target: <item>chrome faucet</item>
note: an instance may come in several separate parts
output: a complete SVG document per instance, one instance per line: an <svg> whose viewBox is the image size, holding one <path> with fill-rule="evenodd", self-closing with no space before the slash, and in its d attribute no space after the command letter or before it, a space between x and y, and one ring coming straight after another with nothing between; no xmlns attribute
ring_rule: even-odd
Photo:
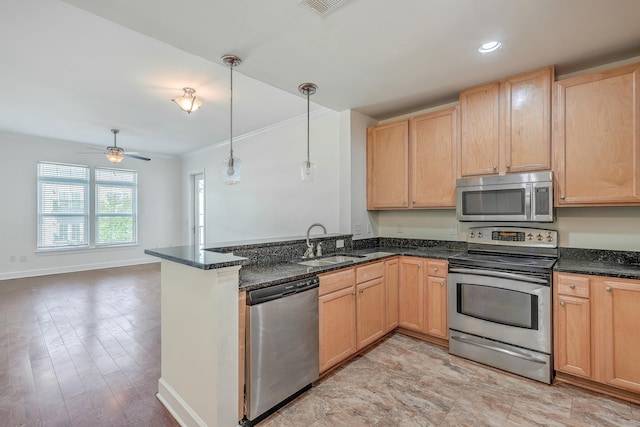
<svg viewBox="0 0 640 427"><path fill-rule="evenodd" d="M317 252L314 256L314 251L313 244L309 240L310 236L310 232L313 227L318 226L322 228L325 234L327 234L326 228L322 224L318 223L314 223L308 228L306 236L306 242L307 248L302 258L312 258L315 256L321 256L322 254L321 242L318 243Z"/></svg>

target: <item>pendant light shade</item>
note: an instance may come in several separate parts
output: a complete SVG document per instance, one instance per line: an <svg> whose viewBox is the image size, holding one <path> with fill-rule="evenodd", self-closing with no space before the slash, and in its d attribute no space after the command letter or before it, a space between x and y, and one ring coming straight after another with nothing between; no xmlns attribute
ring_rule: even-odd
<svg viewBox="0 0 640 427"><path fill-rule="evenodd" d="M310 83L304 83L298 86L299 92L307 97L307 158L302 162L300 168L302 182L313 182L315 179L316 164L310 161L310 96L316 93L317 89L317 85Z"/></svg>
<svg viewBox="0 0 640 427"><path fill-rule="evenodd" d="M195 90L186 86L183 90L184 94L183 95L172 100L178 105L181 109L189 114L192 112L197 110L202 104L201 100L195 96Z"/></svg>
<svg viewBox="0 0 640 427"><path fill-rule="evenodd" d="M240 159L234 156L233 149L233 68L241 63L241 59L236 56L230 55L226 55L221 58L222 62L229 67L230 71L230 129L229 144L230 148L229 157L223 161L221 170L222 174L223 182L228 185L238 184L241 181L242 163Z"/></svg>

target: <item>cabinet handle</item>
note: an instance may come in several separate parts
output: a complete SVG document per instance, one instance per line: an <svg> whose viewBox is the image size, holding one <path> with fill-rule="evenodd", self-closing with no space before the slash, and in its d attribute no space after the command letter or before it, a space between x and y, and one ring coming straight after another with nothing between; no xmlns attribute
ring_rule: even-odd
<svg viewBox="0 0 640 427"><path fill-rule="evenodd" d="M352 292L351 295L354 296L357 294L354 292Z"/></svg>
<svg viewBox="0 0 640 427"><path fill-rule="evenodd" d="M560 198L561 200L565 200L565 196L563 195L561 195Z"/></svg>
<svg viewBox="0 0 640 427"><path fill-rule="evenodd" d="M613 289L609 286L608 285L605 289L606 292L610 293L612 290Z"/></svg>
<svg viewBox="0 0 640 427"><path fill-rule="evenodd" d="M361 294L363 294L364 290L362 289L360 289L359 292Z"/></svg>
<svg viewBox="0 0 640 427"><path fill-rule="evenodd" d="M445 282L443 281L439 283L441 284L440 285L441 287L444 286Z"/></svg>
<svg viewBox="0 0 640 427"><path fill-rule="evenodd" d="M497 166L495 165L494 164L492 168L495 172L497 170Z"/></svg>
<svg viewBox="0 0 640 427"><path fill-rule="evenodd" d="M565 302L563 301L561 301L560 304L560 306L564 307L565 306Z"/></svg>
<svg viewBox="0 0 640 427"><path fill-rule="evenodd" d="M418 264L417 267L420 268L421 268L421 264Z"/></svg>
<svg viewBox="0 0 640 427"><path fill-rule="evenodd" d="M416 202L415 199L414 201L413 199L412 204L414 204L415 206Z"/></svg>
<svg viewBox="0 0 640 427"><path fill-rule="evenodd" d="M510 167L510 164L507 164L506 167L508 169L510 169L511 165Z"/></svg>
<svg viewBox="0 0 640 427"><path fill-rule="evenodd" d="M570 289L575 289L576 288L575 284L571 284L569 285Z"/></svg>
<svg viewBox="0 0 640 427"><path fill-rule="evenodd" d="M437 272L438 270L438 268L436 267L434 267L434 271Z"/></svg>

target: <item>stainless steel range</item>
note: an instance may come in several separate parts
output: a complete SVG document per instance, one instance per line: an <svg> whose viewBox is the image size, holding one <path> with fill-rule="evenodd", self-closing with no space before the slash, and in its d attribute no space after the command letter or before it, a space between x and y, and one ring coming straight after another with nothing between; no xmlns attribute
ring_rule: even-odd
<svg viewBox="0 0 640 427"><path fill-rule="evenodd" d="M468 251L449 258L448 292L449 346L450 353L546 383L551 383L553 366L552 353L552 269L558 257L557 231L517 227L478 227L469 229L467 233Z"/></svg>

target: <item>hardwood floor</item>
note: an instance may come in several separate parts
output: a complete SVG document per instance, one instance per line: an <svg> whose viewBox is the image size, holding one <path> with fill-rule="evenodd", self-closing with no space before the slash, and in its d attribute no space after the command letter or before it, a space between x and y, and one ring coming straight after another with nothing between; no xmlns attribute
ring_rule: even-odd
<svg viewBox="0 0 640 427"><path fill-rule="evenodd" d="M160 370L160 264L147 265L12 280L0 281L0 427L67 426L91 427L134 426L148 427L179 426L155 397ZM640 426L640 406L562 384L551 386L493 370L451 355L441 348L399 334L395 334L319 382L311 390L264 421L258 427L343 426L533 426Z"/></svg>
<svg viewBox="0 0 640 427"><path fill-rule="evenodd" d="M0 281L0 426L179 426L155 396L160 369L160 268L158 263L137 266Z"/></svg>

